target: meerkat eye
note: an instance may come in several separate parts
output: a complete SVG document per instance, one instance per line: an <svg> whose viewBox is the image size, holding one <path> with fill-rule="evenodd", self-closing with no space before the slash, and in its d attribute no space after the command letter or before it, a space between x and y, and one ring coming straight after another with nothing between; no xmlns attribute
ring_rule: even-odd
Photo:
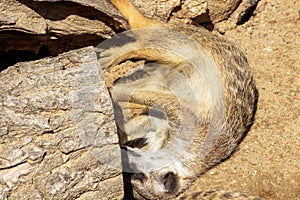
<svg viewBox="0 0 300 200"><path fill-rule="evenodd" d="M178 180L177 175L176 176L173 172L170 172L166 173L166 174L162 176L162 182L168 194L169 193L173 193L177 188L178 184Z"/></svg>
<svg viewBox="0 0 300 200"><path fill-rule="evenodd" d="M130 147L133 148L140 148L140 149L146 146L147 145L147 141L146 138L136 138L138 139L131 140L126 142L125 145Z"/></svg>

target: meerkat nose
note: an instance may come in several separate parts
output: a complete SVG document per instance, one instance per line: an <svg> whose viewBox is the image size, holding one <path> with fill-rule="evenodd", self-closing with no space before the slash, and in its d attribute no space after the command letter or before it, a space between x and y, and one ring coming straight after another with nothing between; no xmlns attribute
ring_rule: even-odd
<svg viewBox="0 0 300 200"><path fill-rule="evenodd" d="M132 175L132 179L140 181L142 184L146 178L145 174L143 173L135 173Z"/></svg>
<svg viewBox="0 0 300 200"><path fill-rule="evenodd" d="M178 184L178 179L177 175L172 172L167 172L167 173L162 175L161 177L161 181L163 184L167 193L174 193L172 192L176 191Z"/></svg>

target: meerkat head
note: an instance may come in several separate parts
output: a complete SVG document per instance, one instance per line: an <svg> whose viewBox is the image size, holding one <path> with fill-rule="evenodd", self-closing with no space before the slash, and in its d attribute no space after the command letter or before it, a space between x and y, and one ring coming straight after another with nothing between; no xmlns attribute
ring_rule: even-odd
<svg viewBox="0 0 300 200"><path fill-rule="evenodd" d="M182 155L172 153L170 150L165 149L157 151L150 152L135 148L126 147L128 158L128 165L131 168L126 170L131 173L131 183L137 195L147 199L171 199L175 197L179 194L190 185L191 181L197 177L197 173L198 171L194 161L196 156L185 151L182 152Z"/></svg>

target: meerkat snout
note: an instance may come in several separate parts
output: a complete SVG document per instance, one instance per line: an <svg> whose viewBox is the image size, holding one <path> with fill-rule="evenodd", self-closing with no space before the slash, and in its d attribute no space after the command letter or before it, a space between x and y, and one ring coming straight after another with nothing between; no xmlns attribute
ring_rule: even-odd
<svg viewBox="0 0 300 200"><path fill-rule="evenodd" d="M176 194L179 187L179 177L174 172L170 171L167 171L163 173L159 172L153 172L145 174L146 173L136 173L132 175L132 180L135 186L140 185L139 189L140 188L142 189L139 194L143 194L143 191L149 191L149 188L155 188L155 190L151 193L155 195L151 198L163 197L162 196L166 197L168 196L173 197L174 194Z"/></svg>

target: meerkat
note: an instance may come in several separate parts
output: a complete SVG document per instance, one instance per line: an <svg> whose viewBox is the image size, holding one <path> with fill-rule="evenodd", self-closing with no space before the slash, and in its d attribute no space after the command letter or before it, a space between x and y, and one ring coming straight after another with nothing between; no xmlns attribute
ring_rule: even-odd
<svg viewBox="0 0 300 200"><path fill-rule="evenodd" d="M125 171L132 173L131 180L135 194L142 199L172 199L181 193L202 174L231 155L243 138L253 122L257 99L257 92L249 65L243 52L232 43L219 36L215 35L203 28L174 22L166 24L143 16L129 0L109 0L127 19L132 31L124 32L100 45L100 61L103 71L105 80L114 104L115 116L119 131L120 144L126 152L128 165Z"/></svg>

